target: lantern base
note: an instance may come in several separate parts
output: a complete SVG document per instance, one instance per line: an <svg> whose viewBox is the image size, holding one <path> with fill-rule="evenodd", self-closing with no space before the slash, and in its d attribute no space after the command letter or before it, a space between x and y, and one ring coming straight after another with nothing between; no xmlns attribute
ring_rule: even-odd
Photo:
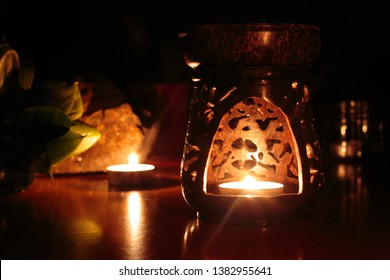
<svg viewBox="0 0 390 280"><path fill-rule="evenodd" d="M322 193L321 188L309 190L304 194L297 195L293 194L288 194L276 196L266 197L253 196L249 197L245 196L236 196L206 195L204 193L194 192L187 188L183 187L182 192L186 201L192 208L196 210L197 218L206 222L222 224L256 226L267 226L290 223L296 222L305 218L310 214L320 198Z"/></svg>

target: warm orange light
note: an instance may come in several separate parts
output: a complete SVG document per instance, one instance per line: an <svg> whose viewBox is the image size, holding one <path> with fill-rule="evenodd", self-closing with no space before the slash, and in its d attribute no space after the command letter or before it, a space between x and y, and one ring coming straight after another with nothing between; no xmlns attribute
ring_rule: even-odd
<svg viewBox="0 0 390 280"><path fill-rule="evenodd" d="M128 157L128 163L126 164L112 165L107 168L107 170L117 172L129 172L146 171L155 169L154 165L148 164L140 164L138 163L139 159L139 156L135 153L131 153Z"/></svg>
<svg viewBox="0 0 390 280"><path fill-rule="evenodd" d="M136 166L139 162L139 158L138 154L134 153L131 153L128 157L128 164L132 166Z"/></svg>
<svg viewBox="0 0 390 280"><path fill-rule="evenodd" d="M137 185L143 184L151 180L152 176L152 173L155 168L155 166L151 164L142 164L138 163L139 159L138 155L135 153L131 153L128 157L128 163L124 164L112 165L108 166L107 169L108 178L110 185L118 186L122 186Z"/></svg>
<svg viewBox="0 0 390 280"><path fill-rule="evenodd" d="M293 82L291 85L291 86L293 89L297 89L298 87L298 82Z"/></svg>
<svg viewBox="0 0 390 280"><path fill-rule="evenodd" d="M251 176L247 176L241 181L229 182L220 184L219 186L221 194L243 194L250 195L267 196L271 196L283 194L283 189L284 185L280 183L268 181L259 181Z"/></svg>

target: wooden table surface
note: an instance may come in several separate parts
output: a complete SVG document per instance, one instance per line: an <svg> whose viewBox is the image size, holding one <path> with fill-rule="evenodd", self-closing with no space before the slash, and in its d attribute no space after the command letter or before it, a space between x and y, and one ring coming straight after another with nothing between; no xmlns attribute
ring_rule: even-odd
<svg viewBox="0 0 390 280"><path fill-rule="evenodd" d="M63 175L54 176L54 180L43 176L37 177L31 187L21 193L0 197L0 259L101 259L108 260L131 259L157 260L164 259L297 259L330 259L334 260L347 259L390 259L390 219L389 186L385 179L385 169L372 163L341 163L333 162L325 167L325 182L322 196L307 218L302 220L285 224L265 227L214 224L197 220L196 214L186 203L182 196L179 178L179 164L174 162L156 162L155 182L151 188L140 190L118 190L109 186L106 174Z"/></svg>

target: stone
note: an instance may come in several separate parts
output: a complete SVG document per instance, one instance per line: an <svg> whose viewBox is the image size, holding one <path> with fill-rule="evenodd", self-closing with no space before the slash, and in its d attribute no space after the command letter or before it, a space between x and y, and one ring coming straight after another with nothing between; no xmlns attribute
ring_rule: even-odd
<svg viewBox="0 0 390 280"><path fill-rule="evenodd" d="M72 156L52 167L52 174L70 174L87 173L106 172L107 166L115 164L127 163L130 152L139 152L144 140L144 136L147 131L143 126L139 117L134 112L131 105L118 89L104 77L94 77L86 82L80 80L80 90L83 96L84 108L84 115L80 120L88 124L93 126L101 132L101 137L91 148L80 154Z"/></svg>

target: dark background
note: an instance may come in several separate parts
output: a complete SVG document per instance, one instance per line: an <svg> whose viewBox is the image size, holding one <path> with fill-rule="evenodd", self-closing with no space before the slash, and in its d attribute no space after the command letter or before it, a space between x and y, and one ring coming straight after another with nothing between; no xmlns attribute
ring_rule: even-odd
<svg viewBox="0 0 390 280"><path fill-rule="evenodd" d="M35 66L35 81L52 79L73 81L78 76L94 74L103 75L120 88L124 88L130 85L162 83L179 83L188 81L190 73L181 56L178 33L191 30L195 25L213 23L276 22L291 22L315 24L321 28L323 38L322 51L317 63L313 66L312 97L321 125L325 124L327 106L331 106L339 100L350 99L368 99L372 105L372 115L383 119L386 104L385 100L389 90L387 86L390 44L388 39L389 29L387 8L372 1L360 3L345 4L341 7L341 2L317 1L304 2L292 1L288 4L282 2L250 1L207 1L157 2L116 0L106 1L69 1L61 2L2 0L0 10L0 33L5 34L6 41L22 56L32 60Z"/></svg>
<svg viewBox="0 0 390 280"><path fill-rule="evenodd" d="M371 2L342 6L323 1L298 2L293 0L290 5L279 2L241 1L232 2L198 1L171 3L164 1L157 2L116 0L104 1L38 1L2 0L0 8L0 33L6 34L6 39L19 53L32 59L36 66L38 78L71 78L76 75L93 72L106 75L120 85L131 83L168 82L178 82L183 78L183 71L187 70L180 56L178 33L184 31L190 31L193 25L211 23L256 22L295 22L316 24L321 27L323 38L322 56L319 61L319 70L326 73L331 83L347 84L357 78L360 87L363 80L359 77L373 78L376 84L388 75L377 67L386 67L389 61L388 24L386 9ZM339 87L337 91L346 91Z"/></svg>

